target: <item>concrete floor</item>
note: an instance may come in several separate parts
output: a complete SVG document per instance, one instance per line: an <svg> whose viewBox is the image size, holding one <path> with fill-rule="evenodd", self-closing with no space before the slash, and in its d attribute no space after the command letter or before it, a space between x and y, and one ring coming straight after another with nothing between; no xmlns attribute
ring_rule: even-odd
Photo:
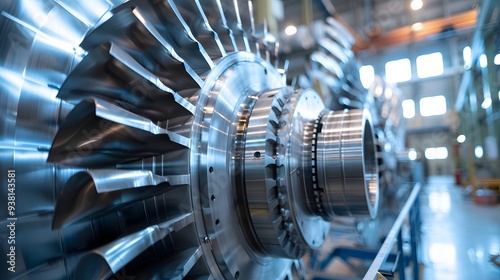
<svg viewBox="0 0 500 280"><path fill-rule="evenodd" d="M489 259L491 254L498 254L500 250L500 205L484 206L474 203L471 197L465 196L463 187L455 186L451 177L431 177L421 193L422 245L422 260L424 268L422 280L458 280L465 279L500 280L500 268L491 263Z"/></svg>

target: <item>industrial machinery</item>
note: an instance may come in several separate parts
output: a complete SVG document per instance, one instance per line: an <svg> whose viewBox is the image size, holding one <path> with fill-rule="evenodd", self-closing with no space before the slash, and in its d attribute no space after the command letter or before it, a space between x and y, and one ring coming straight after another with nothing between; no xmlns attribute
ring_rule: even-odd
<svg viewBox="0 0 500 280"><path fill-rule="evenodd" d="M303 26L299 28L297 36L282 36L280 47L280 56L289 59L289 74L294 77L288 77L290 82L304 88L314 88L324 100L326 107L334 111L358 109L369 110L374 129L377 163L379 172L380 200L381 207L377 219L355 218L337 218L334 222L351 225L356 228L360 241L356 246L374 250L378 250L389 230L409 193L407 186L411 179L411 169L406 168L410 162L404 147L405 131L405 119L402 114L401 97L399 89L376 75L372 84L363 86L359 72L359 62L354 54L353 47L355 39L348 29L335 17L336 11L329 5L329 1L321 1L326 18L317 20L308 27ZM332 248L323 247L321 251L322 255L329 254ZM340 241L332 241L332 246L346 246Z"/></svg>
<svg viewBox="0 0 500 280"><path fill-rule="evenodd" d="M320 96L312 89L295 89L286 85L286 69L277 66L276 44L264 29L257 30L250 1L224 0L146 0L81 0L11 1L1 2L0 32L1 122L1 160L2 184L1 231L2 261L1 279L180 279L291 279L301 274L300 258L308 251L320 247L329 231L329 221L335 216L375 216L378 208L378 169L373 128L369 111L365 109L327 110Z"/></svg>

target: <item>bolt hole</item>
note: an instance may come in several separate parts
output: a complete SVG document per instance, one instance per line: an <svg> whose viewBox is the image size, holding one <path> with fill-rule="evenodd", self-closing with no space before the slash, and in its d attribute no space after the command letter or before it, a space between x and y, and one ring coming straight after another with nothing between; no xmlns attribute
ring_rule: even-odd
<svg viewBox="0 0 500 280"><path fill-rule="evenodd" d="M215 222L216 226L219 226L220 224L220 220L218 219L217 218Z"/></svg>
<svg viewBox="0 0 500 280"><path fill-rule="evenodd" d="M209 167L209 172L212 173L214 172L214 168L213 167Z"/></svg>
<svg viewBox="0 0 500 280"><path fill-rule="evenodd" d="M303 220L302 222L301 220L301 226L305 225L304 224Z"/></svg>
<svg viewBox="0 0 500 280"><path fill-rule="evenodd" d="M267 75L267 71L268 73L267 69L264 69L264 74Z"/></svg>
<svg viewBox="0 0 500 280"><path fill-rule="evenodd" d="M234 276L236 280L237 279L238 279L240 275L239 271L237 271Z"/></svg>
<svg viewBox="0 0 500 280"><path fill-rule="evenodd" d="M313 239L312 244L315 245L315 240L314 241Z"/></svg>
<svg viewBox="0 0 500 280"><path fill-rule="evenodd" d="M260 158L261 154L259 151L257 151L254 153L254 157L256 158Z"/></svg>
<svg viewBox="0 0 500 280"><path fill-rule="evenodd" d="M211 195L211 201L215 201L215 195Z"/></svg>

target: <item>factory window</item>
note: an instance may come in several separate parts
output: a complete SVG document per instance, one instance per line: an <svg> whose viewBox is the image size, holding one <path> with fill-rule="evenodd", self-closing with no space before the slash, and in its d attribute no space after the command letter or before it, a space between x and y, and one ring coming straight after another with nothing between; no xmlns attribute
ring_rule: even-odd
<svg viewBox="0 0 500 280"><path fill-rule="evenodd" d="M421 99L420 102L420 114L424 117L441 115L445 114L447 110L446 99L443 95L438 95L440 96L426 97Z"/></svg>
<svg viewBox="0 0 500 280"><path fill-rule="evenodd" d="M403 115L405 118L410 119L414 117L415 115L415 103L413 100L409 99L402 101Z"/></svg>
<svg viewBox="0 0 500 280"><path fill-rule="evenodd" d="M373 66L369 65L365 65L360 67L359 71L361 82L364 88L369 88L374 81L375 77L374 69Z"/></svg>
<svg viewBox="0 0 500 280"><path fill-rule="evenodd" d="M448 157L448 149L445 147L433 147L431 148L426 148L424 152L425 156L428 160L445 159Z"/></svg>
<svg viewBox="0 0 500 280"><path fill-rule="evenodd" d="M442 75L444 71L443 58L441 52L437 52L433 53L417 56L416 62L417 70L417 76L420 78L424 78Z"/></svg>
<svg viewBox="0 0 500 280"><path fill-rule="evenodd" d="M401 59L387 62L385 66L386 78L387 81L391 83L395 83L402 82L410 80L412 75L411 70L411 63L409 59L405 58Z"/></svg>

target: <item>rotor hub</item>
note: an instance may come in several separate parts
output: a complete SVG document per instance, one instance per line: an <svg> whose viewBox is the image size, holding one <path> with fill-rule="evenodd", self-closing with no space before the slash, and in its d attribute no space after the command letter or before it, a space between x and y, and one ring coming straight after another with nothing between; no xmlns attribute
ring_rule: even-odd
<svg viewBox="0 0 500 280"><path fill-rule="evenodd" d="M207 88L208 99L203 122L211 124L207 136L207 160L215 163L204 165L208 169L208 186L222 182L210 179L215 170L226 169L232 178L225 178L233 184L221 188L229 190L223 194L228 205L220 207L212 202L210 223L216 223L214 234L220 231L231 240L238 240L244 236L248 246L246 250L254 258L276 257L290 259L301 258L308 250L317 248L323 243L329 229L329 221L335 216L375 216L378 198L378 177L373 130L371 125L369 112L365 110L348 110L337 112L326 110L320 96L313 90L296 90L282 85L279 74L263 60L250 54L238 54L239 58L227 56L213 72L221 71L213 79L211 88ZM238 218L239 229L230 224L224 229L220 215ZM235 212L226 213L230 204L237 206ZM252 80L259 80L260 89L254 87ZM211 151L221 156L210 157ZM248 76L250 80L241 79Z"/></svg>

